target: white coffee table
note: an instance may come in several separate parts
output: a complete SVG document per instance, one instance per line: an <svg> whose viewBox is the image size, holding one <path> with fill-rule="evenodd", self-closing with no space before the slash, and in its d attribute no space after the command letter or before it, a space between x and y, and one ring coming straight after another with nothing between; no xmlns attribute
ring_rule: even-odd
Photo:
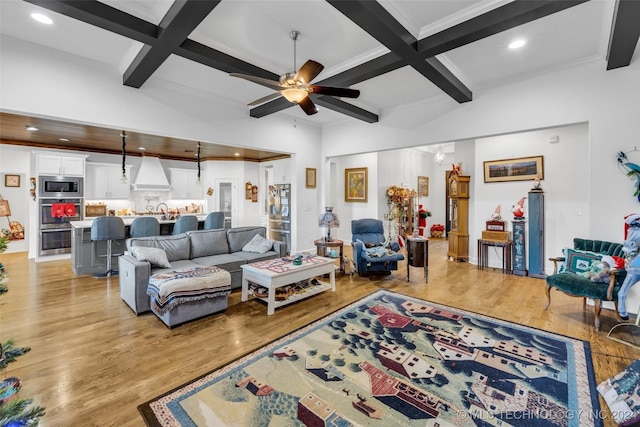
<svg viewBox="0 0 640 427"><path fill-rule="evenodd" d="M268 289L268 297L261 299L267 302L267 315L273 315L276 308L307 298L329 289L335 293L335 268L334 259L314 256L305 259L302 265L296 266L289 261L281 258L243 265L242 292L241 301L247 301L249 294L249 281ZM310 279L329 273L330 283L322 282L318 285L305 289L305 293L297 293L282 301L275 301L276 288Z"/></svg>

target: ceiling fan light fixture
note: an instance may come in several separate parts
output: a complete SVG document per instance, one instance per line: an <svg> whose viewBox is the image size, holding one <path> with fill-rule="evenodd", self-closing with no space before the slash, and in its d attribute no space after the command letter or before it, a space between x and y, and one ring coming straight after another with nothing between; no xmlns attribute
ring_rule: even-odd
<svg viewBox="0 0 640 427"><path fill-rule="evenodd" d="M290 102L297 104L303 100L308 96L308 92L304 89L298 88L289 88L281 91L282 96L283 96Z"/></svg>

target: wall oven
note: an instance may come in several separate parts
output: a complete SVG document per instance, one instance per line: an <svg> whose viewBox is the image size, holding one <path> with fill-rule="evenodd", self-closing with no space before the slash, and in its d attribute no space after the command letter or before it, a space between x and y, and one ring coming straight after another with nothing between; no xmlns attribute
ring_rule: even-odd
<svg viewBox="0 0 640 427"><path fill-rule="evenodd" d="M84 178L80 177L50 176L39 176L38 183L38 194L40 198L83 198Z"/></svg>
<svg viewBox="0 0 640 427"><path fill-rule="evenodd" d="M71 253L71 221L79 221L84 218L83 205L83 199L77 198L41 198L39 201L39 246L38 251L39 255L45 255Z"/></svg>

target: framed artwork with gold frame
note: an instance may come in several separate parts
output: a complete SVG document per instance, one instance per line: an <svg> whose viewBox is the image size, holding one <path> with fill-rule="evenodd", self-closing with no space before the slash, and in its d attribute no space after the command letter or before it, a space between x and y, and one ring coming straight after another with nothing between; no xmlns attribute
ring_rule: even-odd
<svg viewBox="0 0 640 427"><path fill-rule="evenodd" d="M6 200L1 200L0 198L0 217L6 217L11 216L11 213L8 201Z"/></svg>
<svg viewBox="0 0 640 427"><path fill-rule="evenodd" d="M10 174L5 174L5 187L20 187L20 175Z"/></svg>
<svg viewBox="0 0 640 427"><path fill-rule="evenodd" d="M368 167L362 167L360 168L345 168L344 184L345 186L345 202L368 202Z"/></svg>
<svg viewBox="0 0 640 427"><path fill-rule="evenodd" d="M314 168L306 168L306 181L305 179L306 188L316 188L317 172L318 171Z"/></svg>
<svg viewBox="0 0 640 427"><path fill-rule="evenodd" d="M428 197L429 195L429 177L422 176L418 176L417 191L417 195L420 197Z"/></svg>

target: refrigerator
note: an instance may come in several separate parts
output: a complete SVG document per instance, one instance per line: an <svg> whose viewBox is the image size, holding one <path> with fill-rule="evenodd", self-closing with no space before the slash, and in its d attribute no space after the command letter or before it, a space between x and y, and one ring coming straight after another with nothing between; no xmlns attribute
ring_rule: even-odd
<svg viewBox="0 0 640 427"><path fill-rule="evenodd" d="M269 186L268 203L269 225L269 238L275 240L284 241L287 245L287 252L291 251L291 215L290 207L292 206L291 195L291 188L290 184L275 184Z"/></svg>

